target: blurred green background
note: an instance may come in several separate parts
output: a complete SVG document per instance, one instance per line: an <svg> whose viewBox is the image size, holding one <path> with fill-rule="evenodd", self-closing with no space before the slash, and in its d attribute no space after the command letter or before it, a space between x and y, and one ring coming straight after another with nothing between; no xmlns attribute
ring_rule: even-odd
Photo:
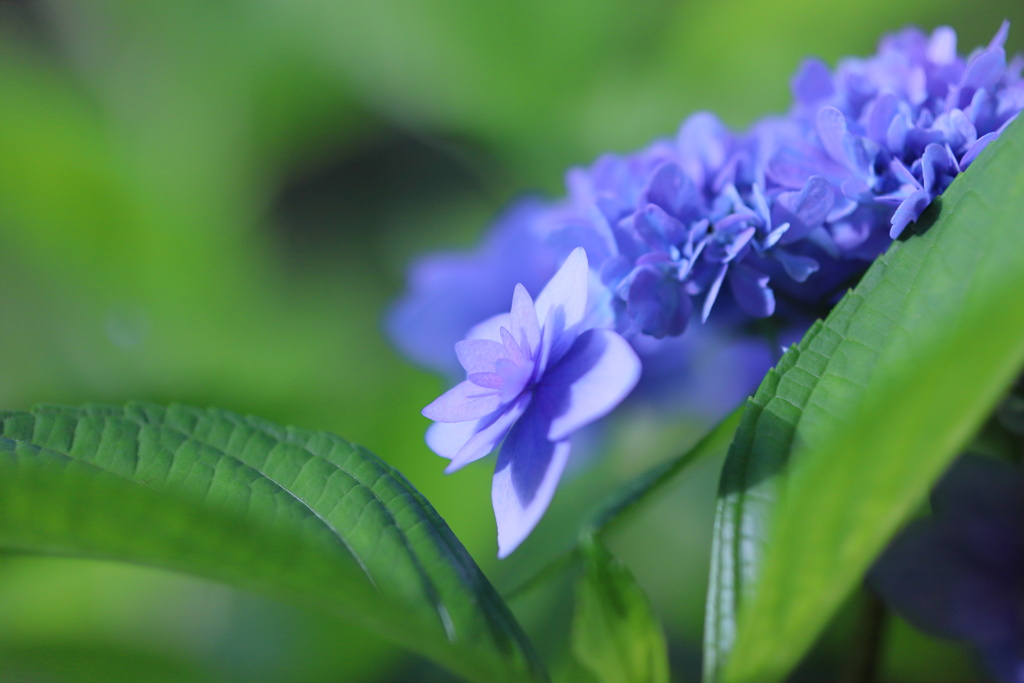
<svg viewBox="0 0 1024 683"><path fill-rule="evenodd" d="M441 380L413 368L391 350L381 331L381 315L402 286L408 260L427 250L471 245L500 207L524 191L560 192L564 171L605 151L627 151L675 130L686 114L708 108L737 128L789 106L788 80L803 56L869 55L881 34L908 25L956 27L962 52L989 40L1003 18L1011 18L1010 51L1024 48L1024 7L1019 1L864 0L827 3L796 0L645 2L418 0L0 1L0 408L23 409L40 402L116 402L135 399L217 406L303 427L330 430L364 445L400 469L431 500L499 588L506 591L565 545L598 493L684 448L702 428L685 417L673 424L642 414L621 425L608 458L566 480L545 523L511 560L497 563L486 463L445 478L441 462L423 446L421 408L442 389ZM347 625L207 582L146 568L66 559L0 555L0 681L446 681L447 674ZM677 680L696 680L717 463L712 462L629 524L613 539L613 548L632 568L666 623ZM967 654L896 625L884 672L887 680L958 681L975 677ZM557 583L512 604L559 672L571 605L565 585ZM805 664L809 677L831 669L841 654L826 642Z"/></svg>

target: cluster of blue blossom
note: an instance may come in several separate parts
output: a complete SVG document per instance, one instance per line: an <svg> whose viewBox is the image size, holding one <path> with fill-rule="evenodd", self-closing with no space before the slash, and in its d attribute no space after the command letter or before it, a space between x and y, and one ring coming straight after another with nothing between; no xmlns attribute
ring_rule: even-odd
<svg viewBox="0 0 1024 683"><path fill-rule="evenodd" d="M701 112L686 120L677 134L629 155L608 155L567 175L567 196L558 200L529 199L512 206L473 253L428 256L413 267L409 293L394 307L388 323L392 339L415 361L450 374L466 370L469 378L423 412L437 422L427 443L457 468L505 442L495 478L494 500L502 557L515 548L543 515L564 465L570 433L608 413L637 385L632 401L665 393L671 386L715 411L742 396L770 364L773 351L749 332L751 319L773 317L782 333L798 334L808 321L826 310L1024 107L1023 58L1008 61L1003 47L1008 28L1004 23L989 46L958 57L954 30L940 27L929 36L912 29L884 38L875 57L843 60L833 72L822 61L806 60L792 81L795 103L788 115L764 119L744 133L731 132L712 115ZM525 301L549 282L544 310L537 309L538 339ZM692 379L715 364L733 369L717 373L712 384ZM567 371L544 349L562 344ZM606 372L605 352L623 364L621 372ZM599 352L587 330L604 329ZM513 313L498 320L514 290ZM576 401L589 401L584 419L576 412ZM570 380L587 386L584 392L563 387Z"/></svg>

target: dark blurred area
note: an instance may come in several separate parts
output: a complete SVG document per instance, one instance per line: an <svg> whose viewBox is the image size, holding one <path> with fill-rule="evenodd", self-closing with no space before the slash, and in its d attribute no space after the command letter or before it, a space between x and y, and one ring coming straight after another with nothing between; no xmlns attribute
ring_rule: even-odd
<svg viewBox="0 0 1024 683"><path fill-rule="evenodd" d="M501 591L562 549L599 494L688 446L705 426L695 419L634 415L613 437L609 457L571 475L536 534L509 560L497 563L487 463L445 478L441 461L424 447L421 409L442 387L442 380L418 370L392 351L382 332L381 315L401 289L408 260L426 251L472 245L501 207L524 192L561 193L563 172L608 151L626 151L674 132L687 114L707 108L736 128L789 107L789 79L802 58L869 54L882 34L909 25L957 28L962 53L989 40L1005 17L1012 21L1008 51L1024 49L1024 7L1019 2L758 0L627 3L555 2L481 3L465 0L352 2L257 0L147 2L0 0L0 409L25 409L37 403L123 402L132 399L216 406L310 429L326 429L364 445L398 468L429 498ZM343 623L190 577L112 563L0 554L0 681L448 681L449 675ZM717 463L707 464L619 532L611 544L646 589L667 625L676 680L697 680ZM898 625L891 630L885 681L981 681L966 653ZM564 663L569 604L565 586L557 583L511 604L558 672L579 673ZM836 665L845 627L839 622L800 671L814 681Z"/></svg>

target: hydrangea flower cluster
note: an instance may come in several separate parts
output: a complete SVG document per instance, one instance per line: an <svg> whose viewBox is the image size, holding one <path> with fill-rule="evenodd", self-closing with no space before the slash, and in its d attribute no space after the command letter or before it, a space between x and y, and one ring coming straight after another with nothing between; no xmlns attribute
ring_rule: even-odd
<svg viewBox="0 0 1024 683"><path fill-rule="evenodd" d="M750 320L773 317L783 334L796 335L837 300L894 238L899 237L1024 107L1024 58L1007 59L1003 46L1009 27L1004 23L988 46L959 57L954 30L940 27L929 36L913 28L882 39L876 56L842 60L833 71L817 59L803 62L792 82L795 101L788 115L763 119L741 134L728 130L713 114L695 113L673 138L658 140L633 154L600 156L590 167L569 170L565 198L524 200L509 209L475 252L427 256L413 267L410 292L392 309L387 325L396 344L417 362L453 376L460 371L452 348L482 321L506 309L509 295L517 285L534 295L578 247L585 250L589 269L587 327L613 330L632 346L643 368L634 401L654 395L668 383L685 387L683 398L717 391L729 404L748 392L773 359L766 346L751 348ZM692 381L701 364L724 363L737 371L718 375L715 388ZM711 347L714 361L694 354L694 349Z"/></svg>
<svg viewBox="0 0 1024 683"><path fill-rule="evenodd" d="M942 637L964 640L976 647L993 673L1003 682L1018 683L1024 679L1024 468L986 456L968 455L958 460L935 489L932 496L933 517L917 520L902 531L879 559L869 575L869 582L893 609L921 629Z"/></svg>

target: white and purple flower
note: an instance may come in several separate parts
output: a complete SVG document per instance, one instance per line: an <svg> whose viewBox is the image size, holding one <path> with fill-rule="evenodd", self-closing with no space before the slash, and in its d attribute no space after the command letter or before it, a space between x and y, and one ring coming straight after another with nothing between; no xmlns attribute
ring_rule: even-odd
<svg viewBox="0 0 1024 683"><path fill-rule="evenodd" d="M589 266L585 250L576 248L534 301L522 285L516 285L510 313L475 329L488 336L460 341L455 349L468 378L425 407L422 414L435 421L426 434L429 447L451 461L446 471L451 472L483 457L502 444L492 485L492 500L498 527L499 557L506 557L529 535L547 508L570 455L572 434L610 412L631 392L640 377L640 361L628 342L612 330L587 326Z"/></svg>

